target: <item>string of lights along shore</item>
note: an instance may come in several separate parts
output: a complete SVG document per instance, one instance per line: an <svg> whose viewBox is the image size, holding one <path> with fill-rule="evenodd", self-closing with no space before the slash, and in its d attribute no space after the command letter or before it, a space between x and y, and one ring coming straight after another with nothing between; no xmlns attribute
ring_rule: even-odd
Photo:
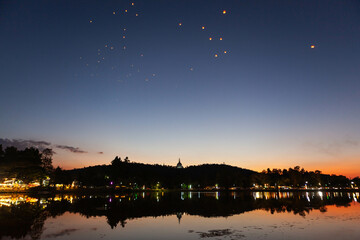
<svg viewBox="0 0 360 240"><path fill-rule="evenodd" d="M226 164L259 171L271 167L285 169L296 166L311 170L321 169L325 173L343 174L349 177L357 176L360 169L360 124L359 91L360 61L359 1L322 0L316 1L281 0L277 1L221 0L159 0L57 1L39 0L35 2L21 0L0 2L0 65L0 109L3 114L0 120L0 143L4 148L11 145L54 149L53 163L67 169L106 164L116 156L126 155L135 162L171 165L180 157L183 167L208 163Z"/></svg>

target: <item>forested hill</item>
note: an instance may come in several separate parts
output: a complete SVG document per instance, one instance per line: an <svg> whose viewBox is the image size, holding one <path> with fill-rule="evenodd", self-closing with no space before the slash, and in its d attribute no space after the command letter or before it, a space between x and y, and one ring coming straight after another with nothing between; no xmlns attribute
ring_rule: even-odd
<svg viewBox="0 0 360 240"><path fill-rule="evenodd" d="M232 187L233 185L247 187L250 185L250 177L257 172L223 164L207 164L195 166L190 166L185 168L179 169L172 166L137 163L130 162L126 161L113 161L111 165L107 165L87 167L80 169L69 170L63 171L58 168L55 172L55 177L57 182L69 182L76 178L82 185L89 186L122 185L126 186L135 185L134 187L142 188L143 186L151 188L188 188L191 184L193 188L199 187L203 188L207 186L213 186L217 185L223 187Z"/></svg>

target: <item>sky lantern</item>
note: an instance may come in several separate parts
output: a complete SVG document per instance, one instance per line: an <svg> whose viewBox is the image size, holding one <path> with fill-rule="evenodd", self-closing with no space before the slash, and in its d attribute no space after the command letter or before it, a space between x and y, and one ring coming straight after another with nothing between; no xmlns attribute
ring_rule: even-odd
<svg viewBox="0 0 360 240"><path fill-rule="evenodd" d="M215 54L214 57L217 58L218 56L218 54Z"/></svg>
<svg viewBox="0 0 360 240"><path fill-rule="evenodd" d="M209 38L210 42L212 39L210 36Z"/></svg>
<svg viewBox="0 0 360 240"><path fill-rule="evenodd" d="M226 14L226 10L223 10L222 14L223 12L224 16Z"/></svg>
<svg viewBox="0 0 360 240"><path fill-rule="evenodd" d="M206 27L202 26L202 30L206 29L204 28Z"/></svg>
<svg viewBox="0 0 360 240"><path fill-rule="evenodd" d="M221 41L224 39L221 37L218 39Z"/></svg>
<svg viewBox="0 0 360 240"><path fill-rule="evenodd" d="M180 21L179 26L182 26L182 23Z"/></svg>
<svg viewBox="0 0 360 240"><path fill-rule="evenodd" d="M310 48L313 49L315 48L315 45L311 45Z"/></svg>

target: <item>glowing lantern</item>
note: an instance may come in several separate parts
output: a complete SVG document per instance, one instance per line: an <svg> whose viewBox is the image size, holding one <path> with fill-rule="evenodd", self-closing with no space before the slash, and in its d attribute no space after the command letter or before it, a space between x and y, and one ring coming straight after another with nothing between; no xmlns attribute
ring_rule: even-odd
<svg viewBox="0 0 360 240"><path fill-rule="evenodd" d="M223 10L222 14L223 12L224 16L226 14L226 10Z"/></svg>
<svg viewBox="0 0 360 240"><path fill-rule="evenodd" d="M210 36L209 40L211 41L212 39Z"/></svg>
<svg viewBox="0 0 360 240"><path fill-rule="evenodd" d="M206 29L204 28L206 27L202 26L202 30Z"/></svg>
<svg viewBox="0 0 360 240"><path fill-rule="evenodd" d="M315 45L311 45L310 48L313 49L315 48Z"/></svg>
<svg viewBox="0 0 360 240"><path fill-rule="evenodd" d="M218 56L218 54L215 54L214 57L217 58Z"/></svg>
<svg viewBox="0 0 360 240"><path fill-rule="evenodd" d="M222 41L223 40L221 36L219 40Z"/></svg>

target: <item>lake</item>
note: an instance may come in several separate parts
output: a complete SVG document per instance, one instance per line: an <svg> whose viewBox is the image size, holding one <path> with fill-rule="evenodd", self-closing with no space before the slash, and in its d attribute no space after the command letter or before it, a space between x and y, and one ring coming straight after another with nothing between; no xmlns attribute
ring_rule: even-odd
<svg viewBox="0 0 360 240"><path fill-rule="evenodd" d="M230 239L360 239L360 197L358 192L207 192L141 192L129 194L95 195L69 195L35 196L20 194L0 194L0 239L135 239Z"/></svg>

